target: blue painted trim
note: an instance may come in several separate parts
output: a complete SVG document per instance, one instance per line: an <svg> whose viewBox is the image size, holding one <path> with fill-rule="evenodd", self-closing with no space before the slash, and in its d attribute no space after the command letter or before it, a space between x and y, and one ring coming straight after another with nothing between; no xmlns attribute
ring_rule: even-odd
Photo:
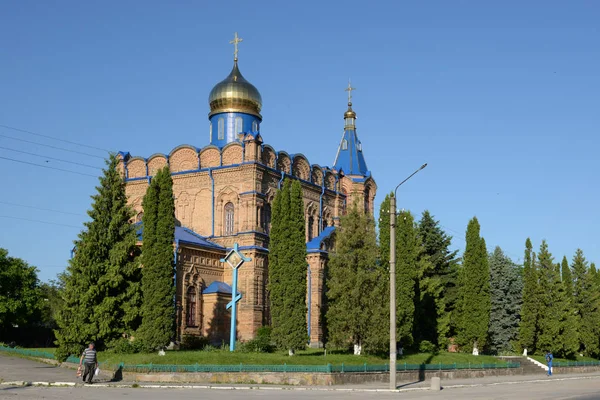
<svg viewBox="0 0 600 400"><path fill-rule="evenodd" d="M266 194L256 191L249 191L245 192L239 193L240 197L242 195L255 194L264 197L266 196Z"/></svg>
<svg viewBox="0 0 600 400"><path fill-rule="evenodd" d="M285 176L285 172L284 171L280 171L281 173L281 178L279 182L278 183L278 187L279 191L281 189L281 185L283 181Z"/></svg>
<svg viewBox="0 0 600 400"><path fill-rule="evenodd" d="M260 250L265 252L269 252L269 250L263 247L259 246L258 246L252 245L254 246L243 246L239 247L239 249L244 250Z"/></svg>
<svg viewBox="0 0 600 400"><path fill-rule="evenodd" d="M217 238L234 237L239 235L254 234L260 234L265 236L269 236L263 232L261 232L253 230L247 230L249 231L244 231L233 233L235 234L227 235L212 236L209 238Z"/></svg>
<svg viewBox="0 0 600 400"><path fill-rule="evenodd" d="M314 249L312 250L307 250L307 253L313 254L317 253L322 254L330 254L326 251Z"/></svg>
<svg viewBox="0 0 600 400"><path fill-rule="evenodd" d="M212 205L211 207L212 209L211 214L212 224L211 237L213 237L215 232L215 185L214 178L212 173L212 169L209 169L209 176L211 180Z"/></svg>

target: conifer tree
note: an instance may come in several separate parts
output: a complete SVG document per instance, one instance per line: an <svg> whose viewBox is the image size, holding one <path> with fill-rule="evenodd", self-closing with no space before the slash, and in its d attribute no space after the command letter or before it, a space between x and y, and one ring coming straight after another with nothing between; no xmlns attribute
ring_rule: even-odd
<svg viewBox="0 0 600 400"><path fill-rule="evenodd" d="M512 345L513 341L517 337L522 299L522 292L523 286L522 279L517 271L516 267L510 258L504 254L498 245L490 256L490 276L491 298L491 307L489 333L489 347L494 354L498 354L504 351L509 351L513 349Z"/></svg>
<svg viewBox="0 0 600 400"><path fill-rule="evenodd" d="M273 215L270 241L269 270L270 305L273 331L272 335L279 347L288 349L291 355L297 350L305 347L308 340L306 317L307 308L306 303L306 277L307 273L306 260L306 238L304 213L301 183L297 181L286 180L282 188L275 197L272 209Z"/></svg>
<svg viewBox="0 0 600 400"><path fill-rule="evenodd" d="M401 347L409 348L413 345L414 341L415 304L418 304L420 300L420 292L417 279L418 273L427 267L423 264L427 261L422 258L422 247L414 221L412 214L407 211L403 211L398 214L396 225L396 235L397 239L396 248L396 321L397 330L396 337Z"/></svg>
<svg viewBox="0 0 600 400"><path fill-rule="evenodd" d="M379 223L379 233L378 238L380 253L380 257L379 257L381 266L389 270L390 241L390 212L392 212L390 209L390 195L388 194L384 199L380 206Z"/></svg>
<svg viewBox="0 0 600 400"><path fill-rule="evenodd" d="M542 351L552 350L558 357L573 357L576 351L578 342L574 316L571 304L565 293L565 288L561 279L560 268L560 264L554 264L552 255L549 251L546 241L542 241L538 258L540 273L540 285L542 292L542 299L541 306L538 343L538 349Z"/></svg>
<svg viewBox="0 0 600 400"><path fill-rule="evenodd" d="M567 256L563 256L561 267L561 274L562 280L567 298L571 299L573 296L573 279L570 266L566 257Z"/></svg>
<svg viewBox="0 0 600 400"><path fill-rule="evenodd" d="M133 332L139 325L140 273L136 259L139 251L136 245L137 239L135 229L129 222L134 213L127 204L124 181L117 170L118 159L111 155L96 188L97 193L92 196L92 207L88 212L91 221L84 223L85 228L79 234L75 244L74 255L70 262L65 275L64 302L63 309L58 313L56 337L59 348L57 352L57 358L63 360L72 354L78 354L88 342L93 340L101 350L112 341L121 337L124 332Z"/></svg>
<svg viewBox="0 0 600 400"><path fill-rule="evenodd" d="M416 322L419 326L419 340L427 340L435 344L445 345L448 337L454 333L451 316L455 307L457 292L457 274L458 270L457 251L450 250L452 237L446 234L439 225L439 221L435 220L429 211L424 211L418 226L419 235L423 246L424 254L428 259L432 270L424 271L420 274L419 279L421 290L421 297L419 317Z"/></svg>
<svg viewBox="0 0 600 400"><path fill-rule="evenodd" d="M522 348L527 349L531 355L536 351L539 325L539 315L541 306L541 302L538 278L539 276L531 239L527 238L525 248L523 271L523 287L521 315L521 320L519 326L519 344Z"/></svg>
<svg viewBox="0 0 600 400"><path fill-rule="evenodd" d="M457 332L457 342L468 351L475 346L479 349L485 348L490 318L490 278L488 258L485 241L480 235L480 224L475 216L469 223L466 232L466 247L463 258L463 263L459 279L459 312Z"/></svg>
<svg viewBox="0 0 600 400"><path fill-rule="evenodd" d="M574 282L573 295L574 308L577 322L576 324L580 342L578 350L591 357L597 357L600 353L600 313L599 304L600 298L594 280L594 273L592 269L588 269L586 260L582 250L577 248L572 265Z"/></svg>
<svg viewBox="0 0 600 400"><path fill-rule="evenodd" d="M144 211L143 219L142 274L142 292L143 296L142 317L142 322L139 332L139 336L146 350L150 351L166 347L174 336L175 311L174 304L175 289L174 274L174 244L175 222L173 184L168 166L164 166L153 178L148 188L142 204Z"/></svg>
<svg viewBox="0 0 600 400"><path fill-rule="evenodd" d="M360 354L364 345L366 353L381 349L390 337L380 332L385 330L385 320L380 319L382 315L390 316L384 312L386 303L381 296L387 283L383 268L377 265L377 249L374 222L370 216L360 211L355 203L341 220L336 236L335 250L331 253L328 265L327 288L328 309L326 315L330 345L334 347L343 347L348 344L354 344L355 354Z"/></svg>

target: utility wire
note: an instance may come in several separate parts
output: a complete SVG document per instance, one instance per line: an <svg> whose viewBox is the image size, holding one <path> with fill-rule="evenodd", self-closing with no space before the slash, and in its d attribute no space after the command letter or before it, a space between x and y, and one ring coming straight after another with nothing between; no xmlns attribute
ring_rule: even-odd
<svg viewBox="0 0 600 400"><path fill-rule="evenodd" d="M83 227L81 226L77 226L71 225L52 222L33 219L3 215L0 215L0 218L7 218L11 219L22 220L32 222L41 223L60 226L73 228L80 229Z"/></svg>
<svg viewBox="0 0 600 400"><path fill-rule="evenodd" d="M12 203L8 202L0 201L0 204L10 205L11 206L15 206L33 209L52 212L60 213L69 215L80 216L87 216L87 215L65 211L50 209L27 205Z"/></svg>
<svg viewBox="0 0 600 400"><path fill-rule="evenodd" d="M29 162L14 159L0 156L0 159L26 164L43 168L51 169L60 171L67 172L80 175L93 177L97 178L99 176L90 174L65 169L48 166Z"/></svg>
<svg viewBox="0 0 600 400"><path fill-rule="evenodd" d="M81 166L95 169L102 170L102 168L82 163L56 158L29 152L10 148L2 146L0 146L0 149L2 149L20 153L34 156L42 158L49 160L58 161Z"/></svg>
<svg viewBox="0 0 600 400"><path fill-rule="evenodd" d="M93 146L75 142L63 139L58 138L48 135L37 133L30 131L1 124L0 123L0 127L33 135L59 141L70 144L88 148L97 150L105 152L111 152L105 149Z"/></svg>
<svg viewBox="0 0 600 400"><path fill-rule="evenodd" d="M0 137L6 138L23 142L27 143L34 144L59 150L73 153L81 155L85 155L91 157L99 158L101 159L105 159L105 157L100 156L92 154L79 152L79 151L68 149L56 146L50 145L24 139L14 137L0 134Z"/></svg>

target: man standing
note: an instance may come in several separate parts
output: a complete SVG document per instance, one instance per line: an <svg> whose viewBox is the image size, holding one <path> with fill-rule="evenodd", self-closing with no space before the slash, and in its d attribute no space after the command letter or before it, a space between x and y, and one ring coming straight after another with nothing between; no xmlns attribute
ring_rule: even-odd
<svg viewBox="0 0 600 400"><path fill-rule="evenodd" d="M88 379L87 383L91 384L95 371L98 366L97 355L94 343L90 343L88 348L84 350L83 354L81 355L80 362L80 368L82 365L82 363L85 363L85 367L82 380L86 382L86 376L88 376Z"/></svg>
<svg viewBox="0 0 600 400"><path fill-rule="evenodd" d="M546 355L546 359L548 368L548 376L552 376L552 368L553 356L551 352L552 351L548 351Z"/></svg>

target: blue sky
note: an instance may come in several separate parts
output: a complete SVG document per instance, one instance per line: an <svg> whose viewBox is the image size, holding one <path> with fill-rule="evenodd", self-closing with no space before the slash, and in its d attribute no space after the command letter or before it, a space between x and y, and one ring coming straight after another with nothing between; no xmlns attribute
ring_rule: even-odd
<svg viewBox="0 0 600 400"><path fill-rule="evenodd" d="M454 238L454 247L464 250L464 233L469 219L477 215L490 252L498 244L516 261L522 258L525 239L530 236L536 248L545 237L557 261L581 247L589 259L600 263L597 154L600 122L600 3L593 1L559 1L287 2L114 1L96 2L66 1L46 2L26 1L0 3L0 124L101 148L146 156L187 143L200 147L208 144L208 95L211 88L231 71L233 49L229 42L236 30L243 39L239 53L241 73L259 89L263 98L262 138L277 149L304 153L312 164L332 165L342 132L348 77L352 78L354 110L367 164L378 184L377 207L387 192L425 161L430 165L399 190L399 206L419 214L428 208ZM98 181L94 178L0 159L3 178L0 214L34 221L0 217L0 247L38 267L45 281L63 270ZM0 156L95 175L98 171L75 163L103 167L103 152L0 127ZM86 153L96 157L66 152L4 137L9 136ZM71 164L11 151L7 148L70 160ZM73 214L46 211L22 206L51 209Z"/></svg>

